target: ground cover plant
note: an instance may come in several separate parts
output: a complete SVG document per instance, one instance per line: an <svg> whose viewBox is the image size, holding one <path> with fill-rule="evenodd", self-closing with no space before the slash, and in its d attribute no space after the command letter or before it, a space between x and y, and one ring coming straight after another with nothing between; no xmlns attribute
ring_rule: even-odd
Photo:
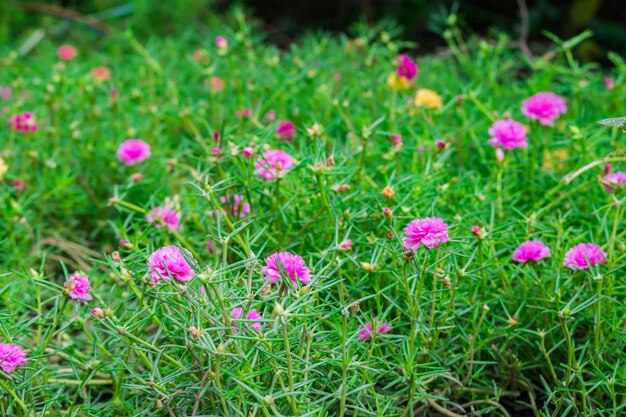
<svg viewBox="0 0 626 417"><path fill-rule="evenodd" d="M45 40L26 56L3 48L0 79L4 124L0 130L1 223L0 340L0 411L7 416L172 416L367 415L390 416L621 416L625 408L624 170L622 122L595 123L601 119L623 116L626 64L615 54L608 70L574 61L571 50L589 33L568 41L557 40L544 56L526 57L509 38L465 39L452 20L446 34L450 54L414 57L390 28L357 29L350 38L311 33L284 51L266 44L239 12L232 25L216 30L211 38L193 36L139 42L130 32L105 40L89 51Z"/></svg>

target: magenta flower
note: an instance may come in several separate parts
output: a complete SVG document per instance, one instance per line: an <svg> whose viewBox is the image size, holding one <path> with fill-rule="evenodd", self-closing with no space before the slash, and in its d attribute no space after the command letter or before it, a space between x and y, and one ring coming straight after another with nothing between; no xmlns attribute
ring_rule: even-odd
<svg viewBox="0 0 626 417"><path fill-rule="evenodd" d="M190 281L195 275L194 271L187 261L181 249L176 246L165 246L152 253L149 257L147 263L150 268L150 274L153 282L159 282L161 278L169 280L170 276L179 281ZM185 251L188 258L193 259L191 254L187 251Z"/></svg>
<svg viewBox="0 0 626 417"><path fill-rule="evenodd" d="M440 218L425 218L423 219L417 219L408 224L404 229L406 236L403 241L404 247L408 250L415 250L423 245L430 249L450 240L448 234L448 225Z"/></svg>
<svg viewBox="0 0 626 417"><path fill-rule="evenodd" d="M75 299L80 301L86 305L88 300L92 300L93 296L89 293L91 289L88 278L80 275L79 273L75 272L69 276L68 286L69 294L70 298Z"/></svg>
<svg viewBox="0 0 626 417"><path fill-rule="evenodd" d="M261 327L260 321L262 317L254 308L246 314L245 319L251 322L250 326L256 330L256 331L260 331ZM240 306L232 310L230 314L232 318L237 319L241 319L243 310ZM235 334L237 333L237 325L233 323L232 326L232 333ZM243 334L246 333L244 329Z"/></svg>
<svg viewBox="0 0 626 417"><path fill-rule="evenodd" d="M488 144L494 147L502 147L508 150L511 150L517 148L526 148L528 145L526 134L526 128L520 123L510 119L505 119L494 122L488 132L492 137L488 140Z"/></svg>
<svg viewBox="0 0 626 417"><path fill-rule="evenodd" d="M282 174L292 168L294 164L293 158L285 152L281 150L269 150L262 154L257 161L255 166L257 175L263 179L270 181L282 176Z"/></svg>
<svg viewBox="0 0 626 417"><path fill-rule="evenodd" d="M524 263L531 261L538 261L544 258L550 257L551 255L550 249L546 246L540 241L526 241L521 244L514 252L512 257L513 261Z"/></svg>
<svg viewBox="0 0 626 417"><path fill-rule="evenodd" d="M151 146L141 139L129 139L120 144L117 153L118 159L127 165L131 166L147 160L151 154Z"/></svg>
<svg viewBox="0 0 626 417"><path fill-rule="evenodd" d="M605 88L609 89L610 90L615 88L615 82L612 78L608 77L604 77L603 81Z"/></svg>
<svg viewBox="0 0 626 417"><path fill-rule="evenodd" d="M276 132L279 138L280 139L285 140L290 142L294 139L296 132L295 126L293 122L289 121L280 121Z"/></svg>
<svg viewBox="0 0 626 417"><path fill-rule="evenodd" d="M417 77L418 73L418 68L414 61L413 62L408 55L402 54L397 57L398 60L397 75L410 81Z"/></svg>
<svg viewBox="0 0 626 417"><path fill-rule="evenodd" d="M237 218L244 218L251 212L250 204L243 202L243 197L238 194L234 194L233 197L232 211L233 215ZM223 203L229 205L231 199L227 196L224 196L219 200Z"/></svg>
<svg viewBox="0 0 626 417"><path fill-rule="evenodd" d="M626 172L613 172L615 173L610 173L606 175L602 178L602 182L606 190L610 193L614 193L616 188L622 186L626 183Z"/></svg>
<svg viewBox="0 0 626 417"><path fill-rule="evenodd" d="M215 39L215 45L220 49L224 49L228 48L228 42L226 38L222 36L217 36Z"/></svg>
<svg viewBox="0 0 626 417"><path fill-rule="evenodd" d="M540 92L523 101L521 111L523 114L529 118L538 120L540 124L549 126L553 125L555 120L563 113L567 112L567 107L565 101L560 97L554 93L550 92Z"/></svg>
<svg viewBox="0 0 626 417"><path fill-rule="evenodd" d="M163 225L172 230L180 230L180 218L178 213L174 210L168 207L158 206L153 208L149 214L146 214L146 220L150 223L156 222L156 227L159 228Z"/></svg>
<svg viewBox="0 0 626 417"><path fill-rule="evenodd" d="M285 273L286 272L295 284L299 281L304 284L310 283L311 278L309 269L306 265L302 257L288 252L280 252L270 255L266 260L266 266L263 267L261 272L264 274L266 279L271 283L275 283L281 281L281 272Z"/></svg>
<svg viewBox="0 0 626 417"><path fill-rule="evenodd" d="M23 132L24 133L33 132L38 130L38 125L35 118L34 114L29 112L24 113L16 114L9 120L8 125L11 129Z"/></svg>
<svg viewBox="0 0 626 417"><path fill-rule="evenodd" d="M357 336L358 339L363 340L370 340L375 332L379 334L389 332L392 328L392 326L386 322L380 322L379 324L376 318L372 322L372 324L368 322L363 326L359 326L359 333ZM376 329L373 328L376 327Z"/></svg>
<svg viewBox="0 0 626 417"><path fill-rule="evenodd" d="M9 374L15 371L17 367L25 365L28 363L28 359L26 358L26 354L22 348L14 344L0 343L0 367L5 373Z"/></svg>
<svg viewBox="0 0 626 417"><path fill-rule="evenodd" d="M588 243L580 243L567 251L565 255L564 266L574 270L579 269L587 269L591 266L595 266L598 264L605 264L607 253L600 247L594 244Z"/></svg>
<svg viewBox="0 0 626 417"><path fill-rule="evenodd" d="M253 156L255 152L255 149L251 147L245 147L242 152L245 157L249 158Z"/></svg>
<svg viewBox="0 0 626 417"><path fill-rule="evenodd" d="M77 50L71 45L61 45L57 50L57 54L58 58L64 61L69 61L74 59L77 55Z"/></svg>

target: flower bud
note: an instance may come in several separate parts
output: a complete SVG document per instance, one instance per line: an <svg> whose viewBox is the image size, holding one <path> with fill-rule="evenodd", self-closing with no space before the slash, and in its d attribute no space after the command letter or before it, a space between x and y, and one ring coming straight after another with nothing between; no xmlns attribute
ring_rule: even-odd
<svg viewBox="0 0 626 417"><path fill-rule="evenodd" d="M395 193L391 187L387 186L383 189L382 196L387 199L392 199L395 195Z"/></svg>
<svg viewBox="0 0 626 417"><path fill-rule="evenodd" d="M93 316L94 316L99 319L103 319L105 317L105 313L103 309L101 308L93 308L91 312Z"/></svg>

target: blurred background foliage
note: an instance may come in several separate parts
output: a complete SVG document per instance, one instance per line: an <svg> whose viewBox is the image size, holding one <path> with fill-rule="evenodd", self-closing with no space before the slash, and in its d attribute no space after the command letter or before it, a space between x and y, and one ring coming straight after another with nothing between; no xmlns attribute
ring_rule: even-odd
<svg viewBox="0 0 626 417"><path fill-rule="evenodd" d="M321 30L349 33L355 24L365 23L372 24L383 21L400 29L405 40L415 41L415 49L421 53L432 52L445 45L441 35L448 25L451 11L456 11L459 26L468 32L484 35L503 32L518 40L520 33L520 0L273 0L67 0L2 0L0 4L0 44L14 47L42 35L59 41L72 42L88 47L102 37L130 29L139 37L188 35L198 39L208 33L208 29L230 21L233 7L243 8L248 16L255 21L268 41L284 47L308 30ZM612 0L522 0L528 11L528 41L531 49L541 52L550 42L542 31L547 30L564 39L568 38L590 28L595 36L579 46L576 52L582 60L603 61L610 50L626 56L626 2Z"/></svg>

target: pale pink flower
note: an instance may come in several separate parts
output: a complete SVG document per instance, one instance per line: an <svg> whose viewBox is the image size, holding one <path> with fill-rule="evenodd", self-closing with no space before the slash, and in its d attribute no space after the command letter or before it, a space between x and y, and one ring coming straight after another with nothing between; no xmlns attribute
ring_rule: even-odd
<svg viewBox="0 0 626 417"><path fill-rule="evenodd" d="M127 165L131 166L147 160L151 154L151 150L150 145L141 139L128 139L119 145L117 152L118 159Z"/></svg>
<svg viewBox="0 0 626 417"><path fill-rule="evenodd" d="M280 252L270 255L266 260L266 266L263 267L261 272L264 274L266 279L271 283L275 283L281 281L281 272L287 274L296 285L298 280L299 281L304 284L310 283L311 278L309 269L306 265L304 259L298 255L287 252Z"/></svg>
<svg viewBox="0 0 626 417"><path fill-rule="evenodd" d="M233 215L237 218L244 218L250 213L251 209L249 204L243 202L244 198L238 194L234 194L233 196L232 211ZM224 196L219 200L223 203L230 206L230 197Z"/></svg>
<svg viewBox="0 0 626 417"><path fill-rule="evenodd" d="M269 150L262 154L257 161L255 166L257 175L263 179L270 181L282 176L282 174L292 168L294 164L293 158L285 152L281 150Z"/></svg>
<svg viewBox="0 0 626 417"><path fill-rule="evenodd" d="M12 89L9 87L4 87L0 85L0 99L7 100L11 98L12 93Z"/></svg>
<svg viewBox="0 0 626 417"><path fill-rule="evenodd" d="M24 113L16 114L9 120L8 125L11 129L19 131L25 133L37 131L39 127L36 121L34 114L29 112Z"/></svg>
<svg viewBox="0 0 626 417"><path fill-rule="evenodd" d="M296 134L296 131L294 123L290 121L280 121L276 132L279 138L280 139L292 142Z"/></svg>
<svg viewBox="0 0 626 417"><path fill-rule="evenodd" d="M243 150L243 155L248 158L253 156L255 153L255 149L251 147L245 147Z"/></svg>
<svg viewBox="0 0 626 417"><path fill-rule="evenodd" d="M508 150L511 150L517 148L526 148L528 145L526 134L527 134L525 126L511 119L505 119L494 122L488 132L492 137L488 140L488 144L494 147L502 147Z"/></svg>
<svg viewBox="0 0 626 417"><path fill-rule="evenodd" d="M414 61L412 61L410 57L406 54L402 54L397 57L398 64L397 71L397 75L410 81L417 77L418 73L418 68Z"/></svg>
<svg viewBox="0 0 626 417"><path fill-rule="evenodd" d="M215 39L215 45L220 49L224 49L228 48L228 42L226 38L222 36L217 36Z"/></svg>
<svg viewBox="0 0 626 417"><path fill-rule="evenodd" d="M614 193L615 189L625 185L626 183L626 172L622 172L618 171L619 172L610 173L604 176L601 181L605 188L609 193Z"/></svg>
<svg viewBox="0 0 626 417"><path fill-rule="evenodd" d="M353 244L353 241L350 239L346 239L340 243L337 247L337 250L342 251L348 251L352 248Z"/></svg>
<svg viewBox="0 0 626 417"><path fill-rule="evenodd" d="M92 78L98 81L100 81L109 80L111 77L111 73L108 67L100 66L100 67L96 67L91 70L91 74Z"/></svg>
<svg viewBox="0 0 626 417"><path fill-rule="evenodd" d="M519 245L514 252L512 257L513 261L524 263L531 261L535 261L536 262L544 258L550 257L551 255L550 249L541 241L526 241Z"/></svg>
<svg viewBox="0 0 626 417"><path fill-rule="evenodd" d="M272 121L276 119L276 112L273 110L268 110L265 115L265 119L268 121Z"/></svg>
<svg viewBox="0 0 626 417"><path fill-rule="evenodd" d="M105 317L105 313L103 309L101 308L93 308L91 312L93 316L99 319L103 319Z"/></svg>
<svg viewBox="0 0 626 417"><path fill-rule="evenodd" d="M26 358L26 354L22 348L14 344L0 343L0 367L5 373L9 374L15 371L17 367L25 365L28 363L28 359Z"/></svg>
<svg viewBox="0 0 626 417"><path fill-rule="evenodd" d="M498 164L502 164L504 162L505 156L504 152L501 147L497 147L495 150L496 162L497 160Z"/></svg>
<svg viewBox="0 0 626 417"><path fill-rule="evenodd" d="M149 214L146 214L146 220L150 223L156 222L156 227L159 228L163 225L172 230L180 230L180 217L178 213L173 209L168 207L158 206L153 208Z"/></svg>
<svg viewBox="0 0 626 417"><path fill-rule="evenodd" d="M13 181L12 186L17 192L23 192L25 191L27 187L27 183L23 180L21 179L17 179Z"/></svg>
<svg viewBox="0 0 626 417"><path fill-rule="evenodd" d="M153 282L159 282L161 278L169 280L170 276L179 281L189 281L195 276L195 272L188 262L180 248L176 246L166 246L157 250L150 255L147 261L150 271L151 277ZM187 251L185 251L188 258L192 259L192 255Z"/></svg>
<svg viewBox="0 0 626 417"><path fill-rule="evenodd" d="M357 338L361 340L370 340L375 333L381 334L388 332L392 329L391 325L384 321L379 323L376 318L371 323L367 322L364 326L359 326L359 332Z"/></svg>
<svg viewBox="0 0 626 417"><path fill-rule="evenodd" d="M563 113L567 112L567 107L565 101L560 97L554 93L550 92L540 92L523 101L521 111L523 114L529 118L538 120L540 124L549 126L553 125L555 120Z"/></svg>
<svg viewBox="0 0 626 417"><path fill-rule="evenodd" d="M448 234L448 225L440 218L425 218L423 219L417 219L408 224L404 229L406 236L403 241L405 248L409 250L415 250L423 245L430 249L450 240Z"/></svg>
<svg viewBox="0 0 626 417"><path fill-rule="evenodd" d="M225 87L225 83L221 78L217 77L212 77L209 81L209 85L210 89L216 92L222 92Z"/></svg>
<svg viewBox="0 0 626 417"><path fill-rule="evenodd" d="M571 269L587 269L591 266L594 266L605 263L607 254L602 248L594 244L588 243L580 243L567 251L565 255L564 264L567 267Z"/></svg>
<svg viewBox="0 0 626 417"><path fill-rule="evenodd" d="M615 88L615 82L612 78L608 77L604 77L603 81L605 88L611 90Z"/></svg>
<svg viewBox="0 0 626 417"><path fill-rule="evenodd" d="M70 298L78 300L82 302L86 305L86 301L90 300L94 297L90 294L91 289L88 278L81 276L77 271L69 276L68 286Z"/></svg>
<svg viewBox="0 0 626 417"><path fill-rule="evenodd" d="M245 319L251 322L249 326L253 328L257 331L260 331L261 327L260 321L262 317L254 308L246 314ZM232 318L237 319L241 319L243 310L240 306L232 310L230 314ZM235 334L237 333L237 328L239 327L236 323L232 323L232 333ZM244 329L243 334L246 333Z"/></svg>
<svg viewBox="0 0 626 417"><path fill-rule="evenodd" d="M57 50L57 54L58 58L64 61L69 61L74 59L77 55L77 50L71 45L61 45Z"/></svg>

